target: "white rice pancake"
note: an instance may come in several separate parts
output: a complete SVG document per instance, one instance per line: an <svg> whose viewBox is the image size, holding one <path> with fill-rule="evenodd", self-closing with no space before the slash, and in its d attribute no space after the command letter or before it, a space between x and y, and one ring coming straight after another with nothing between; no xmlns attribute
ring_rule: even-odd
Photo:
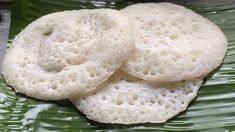
<svg viewBox="0 0 235 132"><path fill-rule="evenodd" d="M93 92L83 98L71 99L71 100L76 107L90 119L98 122L105 123L129 124L138 123L162 123L166 121L176 115L180 112L185 110L190 102L197 94L198 90L202 83L203 79L199 78L188 81L174 82L176 83L159 84L151 82L141 80L130 76L120 71L118 71L112 75L112 76Z"/></svg>
<svg viewBox="0 0 235 132"><path fill-rule="evenodd" d="M144 4L137 4L126 7L122 11L132 22L133 28L135 35L135 47L132 54L129 59L121 68L122 70L131 75L141 79L160 82L169 82L190 79L209 73L220 65L225 55L227 48L227 40L223 33L217 26L207 19L184 7L179 5L167 3L148 3Z"/></svg>
<svg viewBox="0 0 235 132"><path fill-rule="evenodd" d="M128 21L119 11L108 9L95 9L93 10L79 10L59 12L47 15L42 17L28 25L20 34L16 36L6 54L3 63L2 72L7 83L13 87L16 91L38 99L47 100L55 100L64 99L86 93L93 90L110 76L114 71L120 67L122 63L126 60L130 53L132 48L132 32Z"/></svg>

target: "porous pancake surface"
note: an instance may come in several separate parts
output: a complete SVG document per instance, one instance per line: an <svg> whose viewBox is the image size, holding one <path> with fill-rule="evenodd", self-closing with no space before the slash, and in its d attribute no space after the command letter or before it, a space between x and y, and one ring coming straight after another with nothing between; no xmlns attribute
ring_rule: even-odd
<svg viewBox="0 0 235 132"><path fill-rule="evenodd" d="M179 5L167 3L146 3L144 4L136 4L125 8L121 11L132 21L133 28L135 35L135 41L134 43L135 47L129 59L121 68L122 70L131 75L141 79L160 82L169 82L190 79L209 73L220 65L225 55L227 48L227 40L223 33L217 26L207 19L184 7Z"/></svg>
<svg viewBox="0 0 235 132"><path fill-rule="evenodd" d="M114 71L120 67L122 63L126 60L130 53L132 48L132 32L128 21L119 11L108 9L95 9L93 10L76 10L53 13L40 18L30 24L16 36L6 54L3 63L2 71L7 84L11 85L16 91L38 99L47 100L55 100L64 99L86 93L93 90L110 76Z"/></svg>
<svg viewBox="0 0 235 132"><path fill-rule="evenodd" d="M93 92L89 94L82 98L72 99L71 100L76 107L90 119L99 122L103 123L122 124L145 123L149 122L152 123L162 123L186 109L191 100L197 95L197 92L202 83L202 78L198 78L191 80L172 83L163 83L159 84L138 79L135 78L126 74L121 71L117 71L106 81Z"/></svg>

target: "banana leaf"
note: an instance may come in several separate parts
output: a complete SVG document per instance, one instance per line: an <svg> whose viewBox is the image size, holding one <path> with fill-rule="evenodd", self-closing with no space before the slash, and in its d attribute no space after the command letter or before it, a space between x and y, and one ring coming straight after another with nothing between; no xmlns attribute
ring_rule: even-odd
<svg viewBox="0 0 235 132"><path fill-rule="evenodd" d="M220 27L227 37L229 44L228 50L225 58L221 66L208 76L200 90L196 99L192 101L187 110L174 117L165 123L159 124L152 124L148 123L144 124L126 125L116 125L97 123L87 119L84 115L76 110L69 101L65 100L61 101L42 101L27 97L21 94L16 94L12 88L6 85L4 79L0 79L0 131L59 131L63 132L72 131L83 131L87 132L98 131L178 131L211 131L215 132L226 131L235 131L235 2L231 0L169 0L168 1L186 6L209 19ZM118 0L114 1L110 0L105 1L99 0L85 1L87 0L12 0L12 6L11 23L9 37L9 42L28 24L43 15L58 11L76 9L108 8L121 9L131 4L148 1L134 0L130 0L126 1L122 0ZM158 2L157 0L151 2Z"/></svg>

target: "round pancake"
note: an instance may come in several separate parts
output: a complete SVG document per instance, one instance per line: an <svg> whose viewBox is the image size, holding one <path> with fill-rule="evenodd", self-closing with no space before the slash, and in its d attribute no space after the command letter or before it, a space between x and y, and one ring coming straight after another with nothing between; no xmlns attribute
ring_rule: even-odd
<svg viewBox="0 0 235 132"><path fill-rule="evenodd" d="M147 3L145 4L136 4L125 8L121 11L132 21L133 28L135 35L135 41L134 43L135 47L129 59L121 68L122 70L131 75L141 79L159 82L169 82L190 79L209 73L220 65L225 55L227 48L227 41L222 31L214 24L207 19L184 7L179 5L167 3Z"/></svg>
<svg viewBox="0 0 235 132"><path fill-rule="evenodd" d="M191 100L197 95L197 92L202 83L202 78L199 78L188 81L184 81L164 84L165 83L159 84L138 79L130 76L120 71L117 71L106 81L92 93L84 97L85 98L71 99L71 100L76 107L90 119L99 122L103 123L122 124L145 123L149 122L152 123L162 123L166 121L180 112L186 109Z"/></svg>
<svg viewBox="0 0 235 132"><path fill-rule="evenodd" d="M93 90L110 76L115 70L119 68L129 55L133 46L132 37L132 32L128 21L119 11L108 9L95 9L93 10L79 10L59 12L47 15L40 18L30 24L16 36L6 54L3 63L2 71L7 84L11 85L16 91L38 99L47 100L55 100L64 99L86 93Z"/></svg>

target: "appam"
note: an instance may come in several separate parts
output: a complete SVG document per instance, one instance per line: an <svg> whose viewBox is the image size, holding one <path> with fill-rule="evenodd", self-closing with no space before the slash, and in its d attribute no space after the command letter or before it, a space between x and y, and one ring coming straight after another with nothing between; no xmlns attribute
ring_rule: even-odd
<svg viewBox="0 0 235 132"><path fill-rule="evenodd" d="M110 76L114 71L120 67L122 63L126 60L130 53L132 48L132 32L130 26L128 19L117 10L107 9L101 9L85 10L78 10L58 12L47 15L40 18L30 24L15 37L6 54L3 62L2 71L7 84L12 86L16 92L22 93L35 98L43 100L55 100L64 99L86 93L93 90Z"/></svg>
<svg viewBox="0 0 235 132"><path fill-rule="evenodd" d="M221 63L226 53L227 47L227 41L225 36L221 30L217 26L207 19L185 7L178 5L164 2L162 3L146 3L137 4L126 7L122 11L132 22L135 38L134 43L135 47L129 59L125 62L121 68L122 70L131 75L141 79L159 82L169 82L192 79L208 73L218 67Z"/></svg>
<svg viewBox="0 0 235 132"><path fill-rule="evenodd" d="M87 118L99 122L104 123L121 124L150 123L162 123L166 121L176 115L180 112L185 110L192 99L196 97L199 88L202 84L203 78L197 78L192 80L176 82L172 83L165 83L158 84L158 83L141 80L133 77L121 71L116 71L109 79L99 86L96 90L82 98L80 97L71 99L71 100L78 110L85 114Z"/></svg>

